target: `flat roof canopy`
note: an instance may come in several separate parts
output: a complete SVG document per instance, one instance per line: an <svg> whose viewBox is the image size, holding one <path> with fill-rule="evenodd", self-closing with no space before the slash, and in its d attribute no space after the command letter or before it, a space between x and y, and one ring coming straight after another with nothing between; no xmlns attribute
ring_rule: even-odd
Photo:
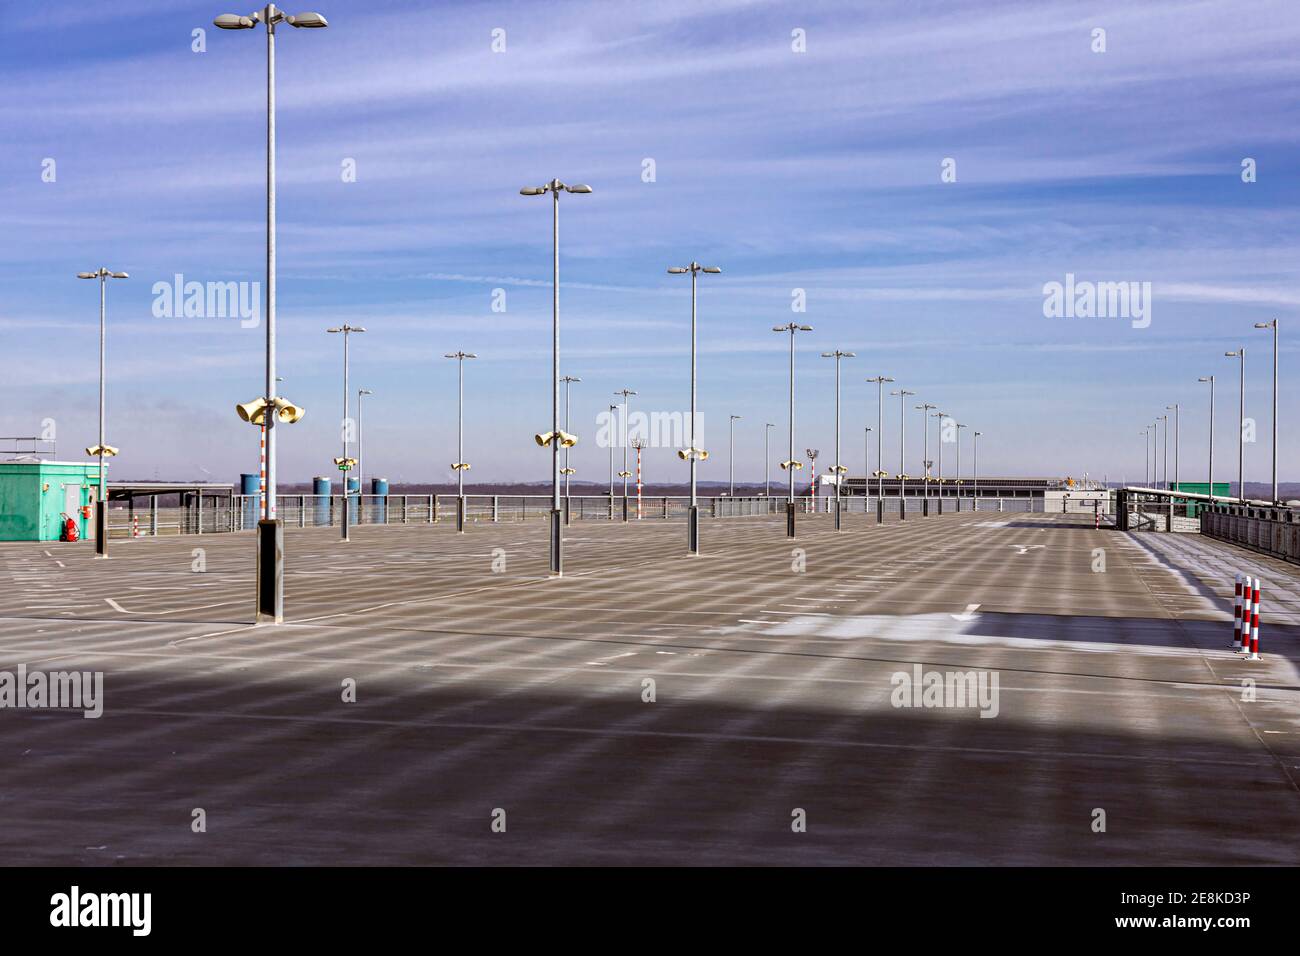
<svg viewBox="0 0 1300 956"><path fill-rule="evenodd" d="M137 497L191 493L209 496L230 496L234 494L234 483L154 481L116 481L108 480L107 485L109 499L127 500Z"/></svg>

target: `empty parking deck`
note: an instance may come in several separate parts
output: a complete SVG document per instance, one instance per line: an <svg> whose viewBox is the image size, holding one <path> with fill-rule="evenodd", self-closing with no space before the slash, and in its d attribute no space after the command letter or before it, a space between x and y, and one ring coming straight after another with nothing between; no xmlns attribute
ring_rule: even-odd
<svg viewBox="0 0 1300 956"><path fill-rule="evenodd" d="M0 851L6 863L368 863L1294 864L1300 861L1300 682L1296 673L1300 575L1295 567L1200 536L1145 536L1094 528L1087 516L969 513L902 522L855 515L837 536L828 516L799 516L799 538L787 541L782 517L705 524L702 557L687 558L679 522L586 522L566 528L566 577L548 579L544 524L481 524L458 536L449 524L354 528L346 546L327 528L289 533L285 624L252 626L252 535L123 540L103 562L82 545L0 544L0 668L100 670L104 673L104 716L36 710L0 711L0 744L8 755L0 786L6 817ZM896 675L924 671L997 674L997 717L970 708L894 707ZM1228 649L1233 571L1258 573L1266 590L1261 662L1244 662ZM191 831L194 809L205 811L206 833ZM494 811L505 811L506 832L492 832ZM806 833L791 830L796 811L806 813Z"/></svg>

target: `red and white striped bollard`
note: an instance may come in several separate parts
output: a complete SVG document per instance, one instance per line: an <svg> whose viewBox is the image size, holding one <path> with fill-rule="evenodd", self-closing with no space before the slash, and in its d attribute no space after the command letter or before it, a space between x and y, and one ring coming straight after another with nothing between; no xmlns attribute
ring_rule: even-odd
<svg viewBox="0 0 1300 956"><path fill-rule="evenodd" d="M1261 583L1259 578L1255 578L1253 585L1252 610L1249 637L1250 660L1259 660L1259 615L1260 607Z"/></svg>
<svg viewBox="0 0 1300 956"><path fill-rule="evenodd" d="M1235 585L1234 604L1233 639L1230 647L1235 650L1240 650L1242 643L1241 639L1243 606L1243 574L1239 571L1236 575Z"/></svg>

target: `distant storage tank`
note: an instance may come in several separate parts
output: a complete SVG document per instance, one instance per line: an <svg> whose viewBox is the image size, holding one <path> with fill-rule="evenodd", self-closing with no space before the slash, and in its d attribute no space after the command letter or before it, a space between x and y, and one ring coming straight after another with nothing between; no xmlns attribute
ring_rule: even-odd
<svg viewBox="0 0 1300 956"><path fill-rule="evenodd" d="M371 493L375 498L375 522L380 523L387 523L387 497L389 493L389 486L387 478L371 478Z"/></svg>
<svg viewBox="0 0 1300 956"><path fill-rule="evenodd" d="M358 523L362 502L360 491L360 479L349 475L346 478L346 486L350 497L348 498L349 506L349 519L352 524Z"/></svg>
<svg viewBox="0 0 1300 956"><path fill-rule="evenodd" d="M261 501L260 476L256 474L240 473L240 493L244 496L241 517L241 529L251 529L256 527L260 512Z"/></svg>
<svg viewBox="0 0 1300 956"><path fill-rule="evenodd" d="M330 518L330 505L331 481L330 477L316 476L313 480L313 493L315 504L315 519L313 523L317 526L324 526L329 524Z"/></svg>

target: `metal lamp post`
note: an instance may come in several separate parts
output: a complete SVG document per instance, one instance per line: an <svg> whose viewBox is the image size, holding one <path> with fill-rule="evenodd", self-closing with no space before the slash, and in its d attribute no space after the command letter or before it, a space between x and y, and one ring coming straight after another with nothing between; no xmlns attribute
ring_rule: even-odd
<svg viewBox="0 0 1300 956"><path fill-rule="evenodd" d="M973 464L972 468L973 490L972 494L973 502L972 511L978 511L978 439L983 433L977 430L973 432Z"/></svg>
<svg viewBox="0 0 1300 956"><path fill-rule="evenodd" d="M835 511L834 526L837 531L841 530L841 507L842 503L841 492L842 475L846 469L842 466L840 440L841 435L840 418L841 378L840 372L841 358L857 357L855 352L838 350L822 353L822 357L835 359L835 461L834 470L836 481Z"/></svg>
<svg viewBox="0 0 1300 956"><path fill-rule="evenodd" d="M1214 409L1215 387L1215 375L1200 377L1197 381L1210 384L1209 427L1208 481L1207 492L1210 498L1214 497L1213 473L1214 461Z"/></svg>
<svg viewBox="0 0 1300 956"><path fill-rule="evenodd" d="M736 420L741 420L742 416L734 415L730 415L729 428L729 497L734 497L734 424Z"/></svg>
<svg viewBox="0 0 1300 956"><path fill-rule="evenodd" d="M1180 430L1179 419L1180 405L1177 403L1165 407L1175 412L1174 419L1175 430L1174 455L1174 473L1173 488L1176 489L1179 484L1179 442Z"/></svg>
<svg viewBox="0 0 1300 956"><path fill-rule="evenodd" d="M98 488L95 512L95 526L96 558L108 557L107 497L105 464L104 459L116 455L117 449L106 444L106 284L108 279L121 279L130 278L127 272L115 272L102 267L92 272L83 272L76 274L79 279L97 279L99 283L99 387L98 444L93 448L87 449L87 454L98 458Z"/></svg>
<svg viewBox="0 0 1300 956"><path fill-rule="evenodd" d="M573 194L591 194L591 187L583 184L567 185L556 178L541 187L522 187L519 194L529 196L551 194L553 198L553 285L552 294L553 316L552 341L552 428L550 432L539 434L536 438L542 446L550 444L552 448L552 504L550 518L550 572L556 576L562 575L562 540L560 486L560 449L566 442L570 445L577 440L571 436L562 435L559 425L560 340L559 309L559 231L558 220L559 200L561 192Z"/></svg>
<svg viewBox="0 0 1300 956"><path fill-rule="evenodd" d="M229 14L220 15L213 21L216 27L228 30L252 29L258 23L265 25L267 36L267 202L266 308L265 411L264 415L266 456L263 516L258 530L257 593L257 619L281 623L283 619L283 531L276 515L276 388L275 360L276 356L276 308L275 90L275 29L278 23L285 22L296 28L323 28L328 26L326 19L318 13L310 12L288 16L271 4L264 8L246 17Z"/></svg>
<svg viewBox="0 0 1300 956"><path fill-rule="evenodd" d="M327 333L343 334L343 414L341 426L342 454L339 464L342 469L342 502L341 539L349 542L350 506L350 490L348 486L349 441L352 425L349 414L349 342L351 333L366 333L365 327L353 327L346 324L339 327L327 328Z"/></svg>
<svg viewBox="0 0 1300 956"><path fill-rule="evenodd" d="M457 474L458 491L457 496L457 533L464 533L466 506L463 481L464 473L470 466L463 453L464 368L464 360L477 358L477 354L461 351L446 353L444 357L458 362L458 441L457 460L451 465Z"/></svg>
<svg viewBox="0 0 1300 956"><path fill-rule="evenodd" d="M817 475L815 463L820 453L818 449L808 448L806 452L810 465L810 487L808 495L808 500L805 506L805 513L816 513L817 499L816 495L817 483Z"/></svg>
<svg viewBox="0 0 1300 956"><path fill-rule="evenodd" d="M608 443L609 463L609 500L608 511L609 519L613 521L614 515L613 505L614 497L614 481L613 458L614 442L611 435L611 439ZM611 422L618 411L618 405L609 405L608 409L611 415Z"/></svg>
<svg viewBox="0 0 1300 956"><path fill-rule="evenodd" d="M565 447L564 452L564 466L562 470L564 477L564 524L569 524L571 520L570 479L574 471L570 465L570 447ZM574 383L579 383L583 380L579 377L565 375L560 379L564 384L564 428L567 432L570 427L570 386Z"/></svg>
<svg viewBox="0 0 1300 956"><path fill-rule="evenodd" d="M878 480L876 515L878 524L883 523L883 479L884 475L883 462L883 384L895 382L892 377L878 376L864 380L869 383L874 383L878 385L878 425L876 430L877 436L877 465L876 476Z"/></svg>
<svg viewBox="0 0 1300 956"><path fill-rule="evenodd" d="M1159 460L1160 438L1160 420L1158 416L1150 426L1152 431L1151 458L1151 475L1152 487L1159 489Z"/></svg>
<svg viewBox="0 0 1300 956"><path fill-rule="evenodd" d="M899 502L900 520L905 520L906 514L905 483L906 479L905 468L905 410L907 397L916 395L917 393L903 389L891 391L891 396L897 395L900 399L900 458L899 481Z"/></svg>
<svg viewBox="0 0 1300 956"><path fill-rule="evenodd" d="M1156 445L1156 437L1153 436L1152 431L1157 425L1147 425L1147 462L1144 467L1147 468L1147 488L1152 488L1156 483L1153 473L1157 469L1153 466L1156 461L1156 454L1153 450Z"/></svg>
<svg viewBox="0 0 1300 956"><path fill-rule="evenodd" d="M864 426L864 499L869 493L870 461L869 450L869 440L872 429L870 426ZM865 502L864 504L864 514L865 512Z"/></svg>
<svg viewBox="0 0 1300 956"><path fill-rule="evenodd" d="M1160 489L1162 485L1161 474L1167 472L1167 467L1161 464L1167 460L1164 449L1167 445L1167 416L1162 417L1158 416L1153 424L1152 465L1152 478L1154 483L1153 487ZM1165 431L1162 436L1162 426Z"/></svg>
<svg viewBox="0 0 1300 956"><path fill-rule="evenodd" d="M629 481L631 474L628 468L627 454L628 444L627 426L628 412L628 397L638 394L636 391L624 388L613 393L622 396L623 400L621 408L621 442L623 453L623 465L619 475L623 480L622 520L626 523L629 519Z"/></svg>
<svg viewBox="0 0 1300 956"><path fill-rule="evenodd" d="M937 475L939 491L938 500L938 514L943 515L944 497L942 459L943 433L943 422L949 416L936 408L935 414L930 417L938 418L937 439Z"/></svg>
<svg viewBox="0 0 1300 956"><path fill-rule="evenodd" d="M1273 333L1273 385L1272 408L1272 500L1275 504L1280 501L1279 494L1277 471L1278 449L1278 339L1279 323L1276 318L1268 322L1254 324L1255 329L1271 329Z"/></svg>
<svg viewBox="0 0 1300 956"><path fill-rule="evenodd" d="M635 451L636 465L636 481L635 486L637 498L637 520L641 521L643 516L642 501L642 451L647 447L648 443L645 438L637 437L630 442Z"/></svg>
<svg viewBox="0 0 1300 956"><path fill-rule="evenodd" d="M930 410L937 409L937 404L923 403L913 407L917 410L922 410L923 428L923 447L922 462L923 484L923 496L922 513L924 517L929 515L929 492L928 488L930 481L928 450L928 420Z"/></svg>
<svg viewBox="0 0 1300 956"><path fill-rule="evenodd" d="M1239 414L1237 426L1238 436L1238 497L1239 501L1245 501L1244 482L1244 390L1246 350L1244 346L1236 350L1225 352L1225 357L1239 357Z"/></svg>
<svg viewBox="0 0 1300 956"><path fill-rule="evenodd" d="M1152 424L1152 460L1151 464L1152 474L1152 487L1160 489L1161 433L1161 418L1157 417Z"/></svg>
<svg viewBox="0 0 1300 956"><path fill-rule="evenodd" d="M688 446L684 454L689 463L690 496L687 519L688 539L688 554L699 554L699 521L697 491L697 462L708 454L696 446L697 356L697 286L699 273L720 274L720 267L704 267L693 260L688 267L669 267L668 274L691 274L691 361L690 416L688 427Z"/></svg>
<svg viewBox="0 0 1300 956"><path fill-rule="evenodd" d="M357 462L358 491L359 495L359 519L363 518L364 489L363 454L364 447L363 442L362 396L374 394L372 390L362 388L357 390L357 407L358 411L357 422L357 443L358 447Z"/></svg>
<svg viewBox="0 0 1300 956"><path fill-rule="evenodd" d="M770 430L776 426L772 423L765 423L765 434L764 454L765 466L764 470L765 484L765 497L770 499L770 466L769 443Z"/></svg>
<svg viewBox="0 0 1300 956"><path fill-rule="evenodd" d="M1163 427L1162 449L1161 453L1162 457L1162 480L1165 491L1169 490L1168 462L1168 416L1167 414L1160 417L1159 421Z"/></svg>
<svg viewBox="0 0 1300 956"><path fill-rule="evenodd" d="M960 465L961 435L961 430L969 426L954 422L954 427L956 430L956 476L955 480L957 493L956 510L961 512L961 486L962 482Z"/></svg>
<svg viewBox="0 0 1300 956"><path fill-rule="evenodd" d="M794 431L795 427L794 406L795 382L794 345L796 333L800 331L812 331L812 326L791 322L784 325L772 327L772 332L789 333L789 458L780 466L789 472L788 494L786 511L787 515L787 537L793 539L795 535L795 483L794 472L803 466L795 457L795 446Z"/></svg>

